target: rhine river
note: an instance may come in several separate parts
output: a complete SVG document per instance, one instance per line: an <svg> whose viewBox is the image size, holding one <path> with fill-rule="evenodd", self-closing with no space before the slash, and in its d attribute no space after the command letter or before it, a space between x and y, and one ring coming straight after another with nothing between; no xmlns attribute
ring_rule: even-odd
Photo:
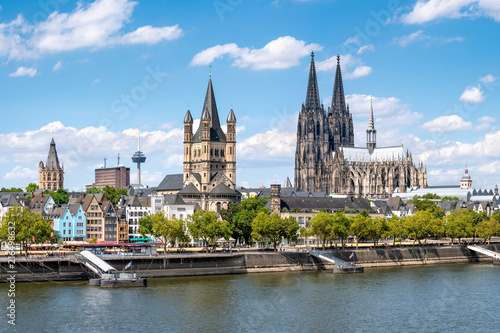
<svg viewBox="0 0 500 333"><path fill-rule="evenodd" d="M335 275L330 272L301 272L149 279L147 288L127 289L105 289L89 286L84 282L16 283L16 329L7 324L6 309L8 303L6 283L0 285L0 301L3 309L1 331L30 332L244 332L252 331L279 332L301 331L310 332L450 332L454 331L493 332L500 329L500 266L483 263L365 269L365 274Z"/></svg>

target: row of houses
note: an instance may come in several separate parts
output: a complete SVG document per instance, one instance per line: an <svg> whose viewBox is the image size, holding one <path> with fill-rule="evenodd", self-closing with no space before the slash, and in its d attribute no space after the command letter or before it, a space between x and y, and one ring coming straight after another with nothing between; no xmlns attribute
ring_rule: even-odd
<svg viewBox="0 0 500 333"><path fill-rule="evenodd" d="M186 220L195 212L196 205L187 203L177 194L158 195L155 190L136 191L130 188L128 195L120 198L117 205L113 205L103 193L92 194L76 193L70 193L68 204L57 205L51 195L40 193L35 195L30 199L24 198L30 193L0 193L0 220L14 206L28 207L31 211L41 214L44 218L51 221L55 233L59 234L60 240L67 242L84 242L95 241L99 243L123 243L139 241L142 237L139 232L139 219L162 210L169 218L178 218Z"/></svg>

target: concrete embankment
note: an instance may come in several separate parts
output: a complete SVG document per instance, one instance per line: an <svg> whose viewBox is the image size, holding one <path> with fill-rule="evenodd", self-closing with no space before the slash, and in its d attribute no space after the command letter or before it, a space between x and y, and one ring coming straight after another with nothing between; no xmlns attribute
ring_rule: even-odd
<svg viewBox="0 0 500 333"><path fill-rule="evenodd" d="M151 257L121 257L103 258L112 266L121 271L131 260L133 272L144 278L231 274L239 274L263 272L302 271L332 269L333 265L302 252L258 252L246 253L241 252L230 254L173 254L165 256ZM470 251L464 246L447 247L443 246L419 246L403 248L378 248L370 250L329 250L325 251L343 260L356 262L366 267L452 263L492 261L492 258ZM17 257L16 261L15 270L16 281L48 281L85 280L91 277L87 270L73 258L53 259L26 259ZM9 275L6 261L0 261L0 282L6 282ZM500 252L500 245L493 245L488 247L491 251Z"/></svg>

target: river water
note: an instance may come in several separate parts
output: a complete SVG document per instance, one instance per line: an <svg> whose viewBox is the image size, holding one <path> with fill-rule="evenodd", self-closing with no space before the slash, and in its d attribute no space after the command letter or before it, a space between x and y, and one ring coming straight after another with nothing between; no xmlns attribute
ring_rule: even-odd
<svg viewBox="0 0 500 333"><path fill-rule="evenodd" d="M0 284L0 301L3 309L1 331L30 332L244 332L252 331L279 332L450 332L454 331L493 332L500 330L500 267L484 263L366 269L364 274L335 275L330 272L302 272L149 279L147 288L127 289L105 289L89 286L84 282L34 283L16 283L16 327L7 324L8 285Z"/></svg>

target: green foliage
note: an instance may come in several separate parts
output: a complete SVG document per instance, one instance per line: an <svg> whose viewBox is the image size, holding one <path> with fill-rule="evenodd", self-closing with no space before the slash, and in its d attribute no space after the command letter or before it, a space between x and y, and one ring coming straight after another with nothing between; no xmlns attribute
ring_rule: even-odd
<svg viewBox="0 0 500 333"><path fill-rule="evenodd" d="M371 218L369 216L365 216L361 212L354 217L350 219L352 219L350 228L351 232L355 237L356 235L356 248L358 248L358 244L360 239L363 239L369 237L369 229L371 221L370 222Z"/></svg>
<svg viewBox="0 0 500 333"><path fill-rule="evenodd" d="M230 203L227 209L221 209L220 213L223 219L230 223L232 230L232 236L236 239L243 237L245 244L249 244L252 231L252 222L259 212L265 212L269 214L269 209L265 207L270 197L265 197L259 198L255 197L251 197L242 200L240 204Z"/></svg>
<svg viewBox="0 0 500 333"><path fill-rule="evenodd" d="M127 189L123 188L118 189L114 187L110 186L106 186L103 190L104 193L107 199L107 200L111 201L114 206L117 204L122 195L127 195Z"/></svg>
<svg viewBox="0 0 500 333"><path fill-rule="evenodd" d="M47 242L55 242L55 238L52 237L53 231L49 220L44 220L40 214L32 212L26 207L21 207L17 205L7 211L3 219L0 228L0 240L5 241L12 241L16 244L18 244L25 250L26 256L29 246L32 244L41 244Z"/></svg>
<svg viewBox="0 0 500 333"><path fill-rule="evenodd" d="M368 231L367 236L373 240L374 244L374 246L376 246L379 240L385 236L388 230L387 220L386 219L382 217L378 217L378 218L368 220Z"/></svg>
<svg viewBox="0 0 500 333"><path fill-rule="evenodd" d="M53 198L55 203L59 205L66 204L69 202L69 196L66 190L62 189L59 189L55 192L49 192L49 193L52 197Z"/></svg>
<svg viewBox="0 0 500 333"><path fill-rule="evenodd" d="M406 237L404 225L404 219L401 218L394 215L392 215L392 216L387 222L388 231L387 229L387 235L393 237L394 242L394 246L397 238L401 238Z"/></svg>
<svg viewBox="0 0 500 333"><path fill-rule="evenodd" d="M350 230L350 226L351 220L345 216L342 212L339 211L334 214L333 215L332 220L333 218L333 223L331 231L331 238L335 239L336 238L340 238L342 244L344 244L344 240L349 236Z"/></svg>
<svg viewBox="0 0 500 333"><path fill-rule="evenodd" d="M491 219L487 220L483 220L477 224L477 236L481 238L482 238L489 243L492 237L496 235L500 234L500 216L498 212L493 215Z"/></svg>
<svg viewBox="0 0 500 333"><path fill-rule="evenodd" d="M24 192L21 188L17 188L11 187L13 188L8 189L4 187L3 186L0 190L0 192Z"/></svg>
<svg viewBox="0 0 500 333"><path fill-rule="evenodd" d="M273 245L274 250L276 251L278 242L285 238L290 240L296 237L298 229L298 222L294 219L290 217L288 218L282 218L277 214L270 215L265 212L259 212L252 222L252 237L257 240L269 239Z"/></svg>
<svg viewBox="0 0 500 333"><path fill-rule="evenodd" d="M421 196L422 199L440 199L441 197L435 193L434 194L430 193L428 193L426 194Z"/></svg>
<svg viewBox="0 0 500 333"><path fill-rule="evenodd" d="M475 227L473 224L474 217L473 212L466 210L458 210L450 213L446 218L446 224L445 226L446 230L446 234L452 239L452 243L455 238L458 238L459 242L461 238L470 237L474 235L475 231Z"/></svg>
<svg viewBox="0 0 500 333"><path fill-rule="evenodd" d="M27 187L26 185L26 192L34 192L40 187L35 183L29 183Z"/></svg>
<svg viewBox="0 0 500 333"><path fill-rule="evenodd" d="M231 235L231 230L230 226L228 222L224 220L218 220L218 217L216 213L208 211L197 210L191 217L191 221L188 225L189 232L194 239L201 239L205 242L207 246L206 250L208 253L208 245L215 242L217 238L222 237L229 239Z"/></svg>
<svg viewBox="0 0 500 333"><path fill-rule="evenodd" d="M142 237L145 238L153 234L153 221L152 216L154 215L149 215L139 218L139 226L138 230Z"/></svg>
<svg viewBox="0 0 500 333"><path fill-rule="evenodd" d="M333 216L327 213L321 212L313 217L310 221L310 234L316 236L321 240L323 249L324 251L326 241L332 236L332 230L334 222Z"/></svg>
<svg viewBox="0 0 500 333"><path fill-rule="evenodd" d="M459 198L457 197L445 196L441 198L441 202L448 201L459 201Z"/></svg>
<svg viewBox="0 0 500 333"><path fill-rule="evenodd" d="M97 242L97 238L95 237L91 237L93 238L89 241L87 242L90 244L96 244Z"/></svg>
<svg viewBox="0 0 500 333"><path fill-rule="evenodd" d="M102 189L98 189L98 188L93 187L88 189L85 192L85 194L94 194L103 193L103 190Z"/></svg>

